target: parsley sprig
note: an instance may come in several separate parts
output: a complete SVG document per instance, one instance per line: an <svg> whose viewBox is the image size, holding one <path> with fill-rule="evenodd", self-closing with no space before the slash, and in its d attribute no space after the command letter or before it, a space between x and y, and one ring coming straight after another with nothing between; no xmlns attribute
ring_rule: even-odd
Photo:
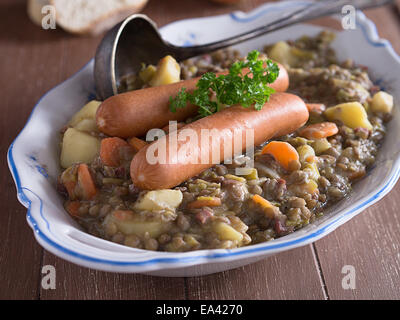
<svg viewBox="0 0 400 320"><path fill-rule="evenodd" d="M270 60L264 60L258 59L260 52L254 50L249 53L246 60L234 62L231 66L227 75L217 75L211 72L203 74L196 85L196 89L191 93L183 87L175 97L170 97L170 110L175 113L177 109L186 107L188 102L199 107L199 117L204 117L220 111L224 105L231 106L237 104L247 107L254 105L255 110L260 110L268 100L270 95L276 91L267 85L276 80L279 74L279 69L278 65ZM247 73L242 72L246 69Z"/></svg>

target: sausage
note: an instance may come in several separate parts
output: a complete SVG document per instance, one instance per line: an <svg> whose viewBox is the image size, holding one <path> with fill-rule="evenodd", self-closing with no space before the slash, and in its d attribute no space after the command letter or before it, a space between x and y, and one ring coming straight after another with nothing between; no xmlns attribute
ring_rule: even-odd
<svg viewBox="0 0 400 320"><path fill-rule="evenodd" d="M125 138L136 136L137 137L145 135L147 131L153 128L161 128L167 125L170 120L183 121L188 118L197 114L197 106L191 105L179 109L174 113L169 110L169 98L176 96L180 89L185 88L189 91L193 91L199 78L196 78L167 85L142 89L124 93L113 96L105 100L100 106L96 114L96 119L97 125L100 131L110 136L115 136ZM280 93L286 91L289 85L289 79L287 71L283 66L278 64L280 69L279 76L270 86Z"/></svg>
<svg viewBox="0 0 400 320"><path fill-rule="evenodd" d="M291 133L306 123L309 115L306 105L298 96L287 93L274 93L262 109L258 111L251 107L247 108L240 106L232 106L214 114L191 123L177 131L161 138L142 149L133 157L130 168L130 172L134 185L142 189L148 190L170 188L178 185L203 171L224 160L224 154L225 136L231 149L229 157L234 157L233 137L235 130L243 137L239 152L243 151L246 147L246 139L247 129L254 129L254 147L269 139ZM202 129L218 129L203 143L200 138L194 142L189 139L182 141L177 141L176 148L170 148L170 142L169 137L173 134L181 134L188 129L192 129L196 133L197 137L201 137ZM161 146L164 142L166 147L166 163L155 163L149 160L147 150L151 155L155 148ZM217 162L212 161L213 154L218 154L219 149L219 157ZM207 159L206 163L200 159ZM217 142L213 143L213 137Z"/></svg>

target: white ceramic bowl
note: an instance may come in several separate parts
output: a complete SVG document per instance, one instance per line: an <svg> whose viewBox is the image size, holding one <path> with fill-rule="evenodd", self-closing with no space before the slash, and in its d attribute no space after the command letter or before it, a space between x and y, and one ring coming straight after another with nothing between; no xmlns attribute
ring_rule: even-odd
<svg viewBox="0 0 400 320"><path fill-rule="evenodd" d="M188 276L208 274L234 268L254 262L279 252L306 245L323 237L380 199L391 190L399 176L400 161L399 157L400 117L398 109L394 110L394 117L388 126L388 133L380 152L375 166L364 179L355 185L354 190L349 197L328 210L324 216L308 226L290 235L268 242L230 250L222 249L177 253L155 252L130 248L94 237L84 232L75 221L70 218L63 208L62 199L55 189L56 178L60 172L59 163L59 130L78 109L94 96L93 59L79 72L46 94L35 107L25 127L8 149L8 163L17 187L19 201L28 208L27 220L32 229L37 240L45 249L62 258L77 264L91 268L115 272L134 272L165 276ZM341 59L352 58L358 63L368 66L374 81L382 85L395 97L395 101L400 101L400 58L396 55L389 42L379 39L375 26L361 13L357 13L357 30L339 32L333 45ZM296 9L308 3L305 1L292 1L264 5L247 14L239 12L213 17L177 21L162 28L162 33L165 38L176 44L204 43L240 33L260 25L264 22L278 17L280 13ZM314 35L324 28L302 24L281 30L237 46L245 54L252 49L262 49L263 45L285 39L294 39L304 34Z"/></svg>

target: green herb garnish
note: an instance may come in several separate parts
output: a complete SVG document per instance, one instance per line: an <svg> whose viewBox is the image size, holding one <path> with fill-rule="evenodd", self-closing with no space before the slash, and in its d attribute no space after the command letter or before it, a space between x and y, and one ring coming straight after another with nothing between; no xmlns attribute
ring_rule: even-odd
<svg viewBox="0 0 400 320"><path fill-rule="evenodd" d="M228 74L218 76L214 73L209 72L204 74L199 80L196 85L196 89L191 93L187 92L185 87L181 89L175 98L170 97L170 110L175 113L178 108L185 108L188 102L199 107L199 117L205 117L221 110L223 105L229 106L237 104L247 107L254 105L255 110L260 110L268 100L271 94L276 91L267 84L274 82L279 74L279 69L278 65L270 60L258 60L260 52L254 50L249 53L246 60L233 63L229 70ZM244 68L248 68L248 72L243 74Z"/></svg>

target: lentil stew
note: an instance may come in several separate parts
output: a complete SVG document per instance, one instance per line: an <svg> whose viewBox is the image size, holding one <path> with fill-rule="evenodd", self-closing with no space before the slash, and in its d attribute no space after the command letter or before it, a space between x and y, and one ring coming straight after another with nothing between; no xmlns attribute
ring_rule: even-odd
<svg viewBox="0 0 400 320"><path fill-rule="evenodd" d="M386 132L385 124L390 120L393 103L392 96L383 91L370 80L367 68L349 60L338 62L330 45L335 34L325 31L314 37L305 36L293 41L282 41L264 47L264 56L281 63L287 68L290 81L289 91L298 95L306 102L310 115L307 125L292 133L263 143L255 149L254 166L246 176L235 175L235 169L244 165L245 156L236 157L231 164L218 164L172 189L146 191L141 190L132 183L129 167L134 154L148 144L140 136L127 139L106 136L96 129L95 114L100 102L93 101L84 106L62 130L61 164L63 171L59 178L57 188L65 198L65 209L89 234L124 245L141 249L179 252L202 249L224 248L229 249L269 241L293 232L311 223L323 214L326 207L342 199L351 192L352 184L363 178L374 162ZM120 90L129 90L168 83L200 76L206 72L221 72L243 57L235 50L227 49L184 61L177 66L173 58L164 59L167 66L144 66L138 77L129 76L121 80ZM190 117L181 126L196 120ZM171 70L171 64L175 71L164 73L159 70Z"/></svg>

